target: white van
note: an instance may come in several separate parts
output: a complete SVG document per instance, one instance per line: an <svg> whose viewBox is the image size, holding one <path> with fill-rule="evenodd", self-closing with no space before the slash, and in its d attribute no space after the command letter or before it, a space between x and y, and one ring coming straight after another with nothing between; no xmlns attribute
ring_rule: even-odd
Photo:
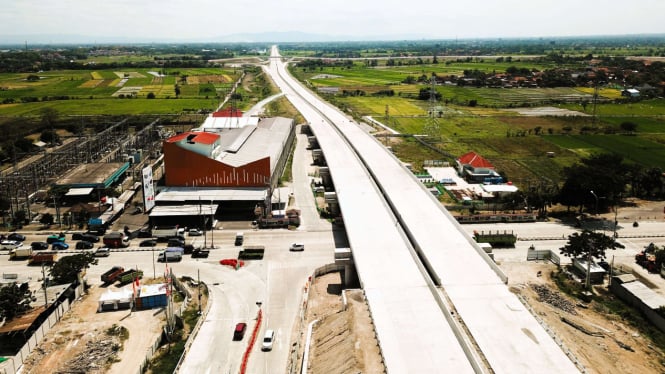
<svg viewBox="0 0 665 374"><path fill-rule="evenodd" d="M268 329L265 333L262 344L262 351L271 351L273 346L274 340L274 330Z"/></svg>

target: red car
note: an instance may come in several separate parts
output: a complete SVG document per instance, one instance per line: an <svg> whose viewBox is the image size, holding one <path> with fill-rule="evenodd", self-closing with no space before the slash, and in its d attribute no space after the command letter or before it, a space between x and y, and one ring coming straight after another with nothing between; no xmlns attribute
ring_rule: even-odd
<svg viewBox="0 0 665 374"><path fill-rule="evenodd" d="M233 339L234 341L238 341L243 339L245 331L246 331L247 324L245 323L237 323L234 330Z"/></svg>

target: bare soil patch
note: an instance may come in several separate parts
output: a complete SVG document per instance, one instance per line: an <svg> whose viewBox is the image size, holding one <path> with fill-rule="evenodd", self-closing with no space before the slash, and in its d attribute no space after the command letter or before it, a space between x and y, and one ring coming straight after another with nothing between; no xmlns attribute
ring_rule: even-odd
<svg viewBox="0 0 665 374"><path fill-rule="evenodd" d="M202 75L198 76L188 76L186 79L187 84L202 84L211 83L216 84L223 83L227 83L231 82L230 77L223 75Z"/></svg>
<svg viewBox="0 0 665 374"><path fill-rule="evenodd" d="M30 354L22 370L27 373L42 373L47 374L61 372L112 373L121 373L134 372L143 360L148 349L160 335L165 314L158 309L134 312L130 314L129 310L97 313L98 299L106 289L98 286L94 286L89 289L87 294L73 304L72 307L45 337L39 347ZM126 340L120 338L120 333L108 335L108 330L114 331L120 326L129 331Z"/></svg>
<svg viewBox="0 0 665 374"><path fill-rule="evenodd" d="M375 335L373 326L362 290L352 290L346 291L348 308L344 309L341 293L341 282L339 273L331 273L315 279L310 290L306 320L307 324L314 320L319 319L314 327L311 341L308 373L380 373L385 372Z"/></svg>
<svg viewBox="0 0 665 374"><path fill-rule="evenodd" d="M651 344L650 340L641 335L619 316L606 313L601 305L595 303L585 304L560 292L551 277L551 273L557 270L556 266L550 263L507 263L500 266L508 274L510 290L524 299L533 310L536 316L544 321L553 331L557 338L563 342L565 348L570 350L584 367L587 373L661 373L665 371L664 361L665 355ZM608 292L604 286L596 286L595 293L604 294Z"/></svg>

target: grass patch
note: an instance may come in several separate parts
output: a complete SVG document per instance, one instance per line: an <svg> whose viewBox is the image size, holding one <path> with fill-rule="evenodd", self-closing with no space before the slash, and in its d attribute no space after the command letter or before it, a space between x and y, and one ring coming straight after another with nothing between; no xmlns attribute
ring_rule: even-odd
<svg viewBox="0 0 665 374"><path fill-rule="evenodd" d="M186 342L189 335L200 317L198 313L198 305L195 303L191 303L183 313L182 318L184 324L183 328L176 330L172 337L171 343L161 347L158 352L151 361L148 367L148 372L155 374L170 374L174 372L178 362L184 351Z"/></svg>

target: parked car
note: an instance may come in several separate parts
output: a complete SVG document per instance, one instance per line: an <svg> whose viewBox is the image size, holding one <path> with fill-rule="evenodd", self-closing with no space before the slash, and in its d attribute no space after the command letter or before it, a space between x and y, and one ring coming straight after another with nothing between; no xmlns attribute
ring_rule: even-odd
<svg viewBox="0 0 665 374"><path fill-rule="evenodd" d="M63 242L57 241L53 243L52 244L52 249L55 250L67 250L69 247L69 245Z"/></svg>
<svg viewBox="0 0 665 374"><path fill-rule="evenodd" d="M269 329L267 330L266 330L262 344L262 346L261 350L264 351L268 351L272 350L273 345L274 341L274 330Z"/></svg>
<svg viewBox="0 0 665 374"><path fill-rule="evenodd" d="M21 246L21 243L16 241L10 240L2 240L4 241L0 242L0 249L5 250L11 250L17 248Z"/></svg>
<svg viewBox="0 0 665 374"><path fill-rule="evenodd" d="M177 238L170 238L167 243L167 246L170 247L183 247L183 249L185 245L185 241L183 239L179 238L175 237Z"/></svg>
<svg viewBox="0 0 665 374"><path fill-rule="evenodd" d="M194 228L191 229L190 228L188 232L189 236L202 236L203 234L201 230Z"/></svg>
<svg viewBox="0 0 665 374"><path fill-rule="evenodd" d="M143 228L145 229L139 229L138 236L140 238L151 238L152 236L151 230Z"/></svg>
<svg viewBox="0 0 665 374"><path fill-rule="evenodd" d="M290 247L289 248L290 251L304 251L304 244L302 243L292 243Z"/></svg>
<svg viewBox="0 0 665 374"><path fill-rule="evenodd" d="M94 256L97 257L108 257L110 254L110 249L107 247L100 247L102 248L98 248L94 253Z"/></svg>
<svg viewBox="0 0 665 374"><path fill-rule="evenodd" d="M90 242L86 241L79 241L78 243L77 241L75 248L78 249L92 249L94 246L94 244Z"/></svg>
<svg viewBox="0 0 665 374"><path fill-rule="evenodd" d="M31 248L34 250L46 250L49 248L49 244L45 242L32 242L31 244Z"/></svg>
<svg viewBox="0 0 665 374"><path fill-rule="evenodd" d="M82 240L83 238L83 234L81 233L72 233L72 240Z"/></svg>
<svg viewBox="0 0 665 374"><path fill-rule="evenodd" d="M25 240L27 238L23 235L15 232L10 234L7 237L8 240L11 240L21 242Z"/></svg>
<svg viewBox="0 0 665 374"><path fill-rule="evenodd" d="M153 247L157 245L157 241L153 239L148 239L140 242L139 245L141 247Z"/></svg>
<svg viewBox="0 0 665 374"><path fill-rule="evenodd" d="M81 238L81 240L87 241L92 243L96 243L100 240L98 236L90 234L83 234Z"/></svg>
<svg viewBox="0 0 665 374"><path fill-rule="evenodd" d="M59 234L61 235L49 235L47 238L46 242L49 244L51 244L55 242L65 242L65 238L64 234Z"/></svg>
<svg viewBox="0 0 665 374"><path fill-rule="evenodd" d="M243 322L244 323L237 323L234 330L233 339L234 341L238 341L243 339L246 330L247 324Z"/></svg>

